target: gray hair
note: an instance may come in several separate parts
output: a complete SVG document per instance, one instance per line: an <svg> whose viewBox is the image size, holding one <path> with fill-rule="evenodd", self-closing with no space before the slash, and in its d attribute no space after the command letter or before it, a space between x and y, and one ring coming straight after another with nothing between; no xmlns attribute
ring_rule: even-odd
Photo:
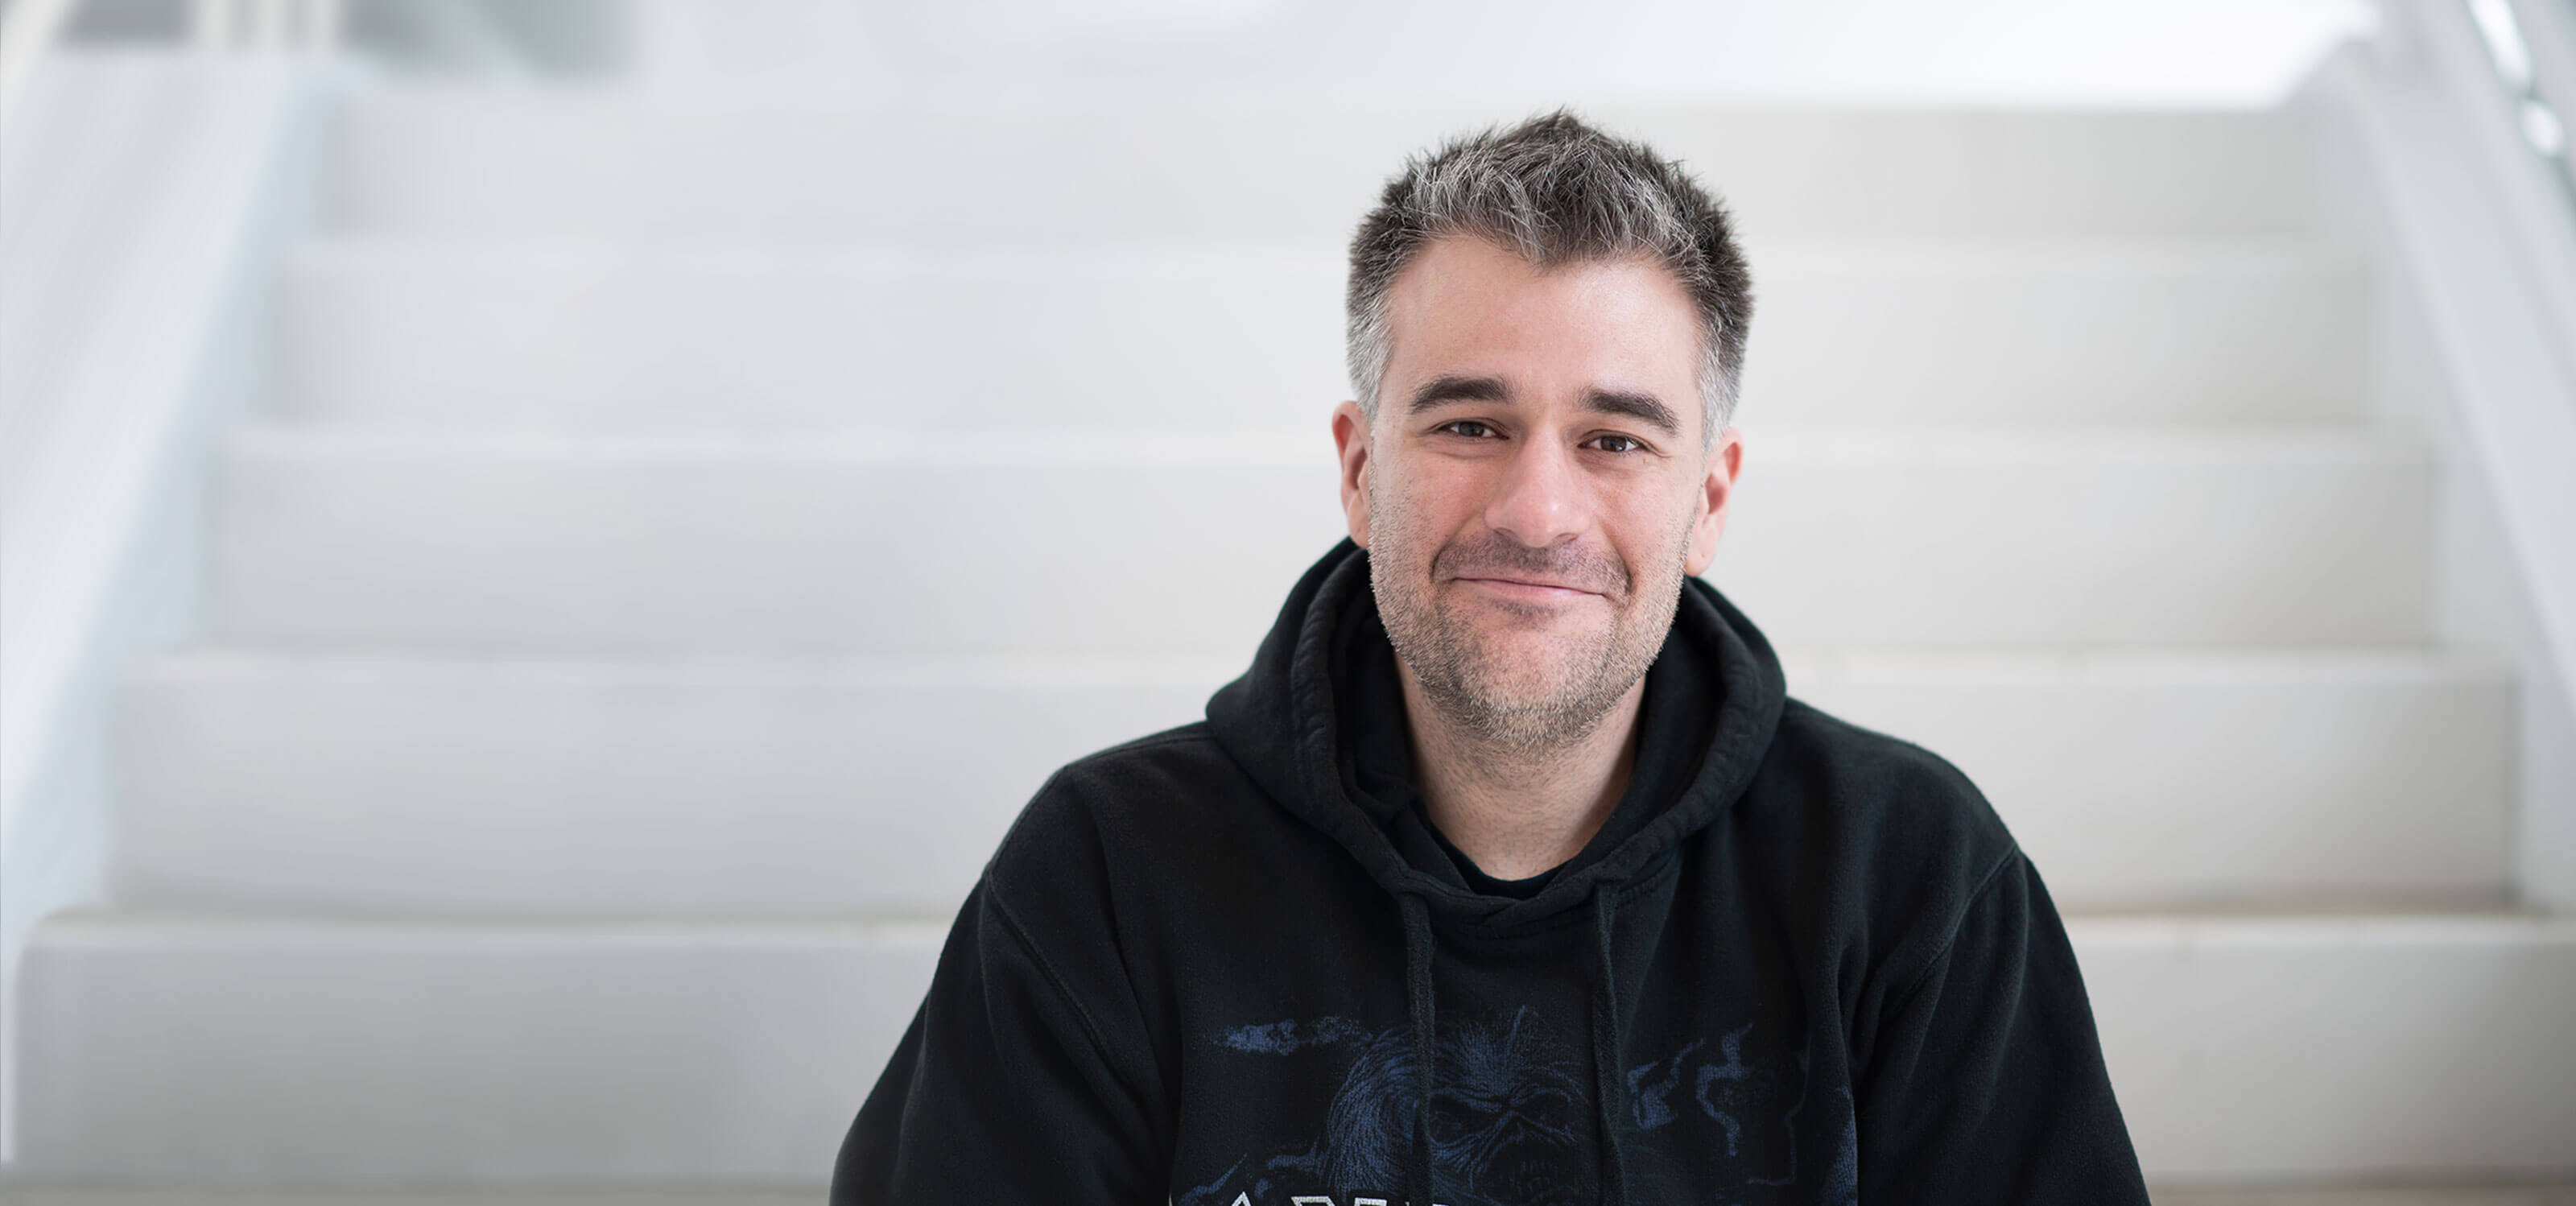
<svg viewBox="0 0 2576 1206"><path fill-rule="evenodd" d="M1490 240L1542 269L1583 262L1645 256L1669 268L1696 305L1704 356L1698 378L1706 441L1712 444L1734 414L1751 306L1750 276L1723 207L1672 161L1663 160L1643 144L1613 137L1561 109L1505 130L1497 128L1448 142L1432 153L1412 157L1362 222L1352 242L1347 299L1347 365L1360 408L1373 420L1389 355L1388 298L1397 277L1420 251L1439 238L1463 234Z"/></svg>

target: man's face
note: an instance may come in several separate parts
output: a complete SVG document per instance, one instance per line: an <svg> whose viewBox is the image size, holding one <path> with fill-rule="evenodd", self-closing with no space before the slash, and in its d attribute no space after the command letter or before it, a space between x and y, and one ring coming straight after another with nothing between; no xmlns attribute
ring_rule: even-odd
<svg viewBox="0 0 2576 1206"><path fill-rule="evenodd" d="M1699 329L1691 300L1668 270L1645 259L1579 263L1541 271L1495 243L1455 236L1426 247L1397 279L1389 297L1390 352L1373 423L1346 401L1333 418L1351 537L1370 552L1374 591L1393 645L1435 706L1490 739L1541 747L1582 735L1644 675L1668 633L1683 578L1708 566L1742 452L1732 428L1704 452Z"/></svg>

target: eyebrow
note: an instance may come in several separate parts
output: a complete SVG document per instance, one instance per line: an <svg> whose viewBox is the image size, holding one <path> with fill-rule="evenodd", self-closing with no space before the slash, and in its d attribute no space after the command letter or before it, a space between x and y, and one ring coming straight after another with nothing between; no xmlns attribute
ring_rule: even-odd
<svg viewBox="0 0 2576 1206"><path fill-rule="evenodd" d="M1673 410L1653 396L1640 393L1594 389L1586 392L1584 399L1587 409L1601 413L1627 416L1654 427L1668 435L1679 435L1678 419Z"/></svg>
<svg viewBox="0 0 2576 1206"><path fill-rule="evenodd" d="M1505 402L1509 401L1509 390L1500 379L1489 377L1463 377L1444 375L1435 378L1417 389L1408 401L1407 410L1408 415L1418 414L1455 401Z"/></svg>

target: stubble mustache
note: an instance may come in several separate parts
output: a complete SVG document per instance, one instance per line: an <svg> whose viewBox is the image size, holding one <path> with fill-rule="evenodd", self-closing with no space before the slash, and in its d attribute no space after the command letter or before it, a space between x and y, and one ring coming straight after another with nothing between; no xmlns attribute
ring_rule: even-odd
<svg viewBox="0 0 2576 1206"><path fill-rule="evenodd" d="M1487 577L1535 580L1567 585L1604 595L1615 603L1627 600L1633 580L1628 569L1616 556L1571 542L1545 548L1526 545L1499 531L1489 529L1445 546L1435 557L1431 568L1434 582Z"/></svg>

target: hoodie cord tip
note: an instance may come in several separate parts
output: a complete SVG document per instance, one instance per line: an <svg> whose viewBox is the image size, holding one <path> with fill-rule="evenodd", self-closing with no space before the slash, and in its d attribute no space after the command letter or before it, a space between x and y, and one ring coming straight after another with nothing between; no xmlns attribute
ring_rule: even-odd
<svg viewBox="0 0 2576 1206"><path fill-rule="evenodd" d="M1433 945L1428 904L1416 894L1402 893L1399 897L1405 932L1409 1007L1411 1014L1416 1096L1413 1124L1412 1156L1407 1189L1409 1200L1417 1206L1430 1206L1434 1203L1433 1156L1431 1125L1436 1049L1436 1005L1432 967Z"/></svg>
<svg viewBox="0 0 2576 1206"><path fill-rule="evenodd" d="M1594 901L1598 937L1599 985L1595 998L1596 1019L1593 1027L1598 1121L1602 1136L1604 1201L1609 1206L1625 1206L1629 1198L1619 1122L1624 1104L1620 1096L1619 1065L1622 1058L1621 1018L1617 1005L1615 945L1615 912L1612 885L1605 881L1595 890Z"/></svg>

